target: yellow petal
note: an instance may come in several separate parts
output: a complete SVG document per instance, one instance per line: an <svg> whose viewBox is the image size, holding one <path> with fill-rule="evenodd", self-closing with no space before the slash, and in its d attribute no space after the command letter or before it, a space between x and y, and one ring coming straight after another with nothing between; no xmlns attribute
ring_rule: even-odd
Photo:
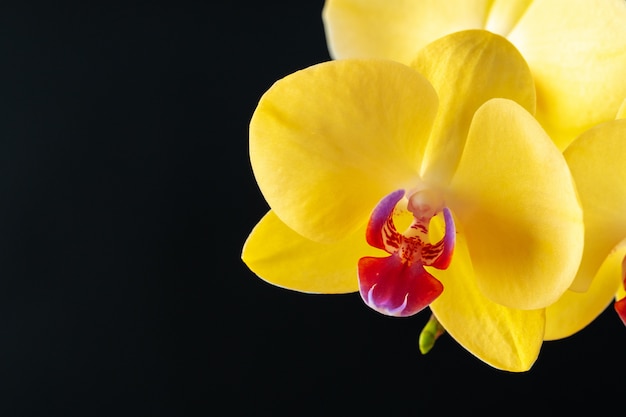
<svg viewBox="0 0 626 417"><path fill-rule="evenodd" d="M530 0L423 0L418 1L404 0L390 2L386 0L326 0L322 14L329 51L333 58L366 57L382 57L407 63L411 61L416 51L438 38L458 31L470 29L485 29L505 37L523 20L528 9L534 3L543 3ZM597 7L606 7L589 1L586 9L579 7L578 13L585 14Z"/></svg>
<svg viewBox="0 0 626 417"><path fill-rule="evenodd" d="M453 259L447 270L429 269L444 285L444 291L430 306L436 317L450 335L467 350L483 361L496 368L514 372L523 372L531 368L539 353L542 343L544 331L544 309L534 310L521 310L511 309L495 303L485 297L477 287L475 274L468 251L464 235L462 229L458 235Z"/></svg>
<svg viewBox="0 0 626 417"><path fill-rule="evenodd" d="M618 110L616 117L616 119L626 119L626 99L625 99Z"/></svg>
<svg viewBox="0 0 626 417"><path fill-rule="evenodd" d="M332 58L375 57L386 58L409 63L419 49L434 40L444 35L465 29L482 27L491 1L483 0L460 0L446 1L436 0L404 1L374 0L367 1L359 0L326 0L322 14L329 50Z"/></svg>
<svg viewBox="0 0 626 417"><path fill-rule="evenodd" d="M620 277L621 277L620 285L618 285L618 288L615 295L615 299L617 300L621 300L626 297L626 256L622 261L621 269L621 273Z"/></svg>
<svg viewBox="0 0 626 417"><path fill-rule="evenodd" d="M587 290L599 267L610 252L626 235L626 118L601 124L585 132L566 149L564 154L575 180L583 209L585 221L585 247L579 271L571 288L574 291L582 292Z"/></svg>
<svg viewBox="0 0 626 417"><path fill-rule="evenodd" d="M244 245L242 259L251 270L260 277L271 284L288 289L311 293L344 293L358 291L357 270L358 259L363 256L379 256L383 252L370 247L365 240L365 229L358 231L342 241L331 244L316 243L300 236L281 222L271 210L255 227Z"/></svg>
<svg viewBox="0 0 626 417"><path fill-rule="evenodd" d="M506 37L524 16L528 8L535 0L494 0L489 9L488 16L484 25L483 28L492 32Z"/></svg>
<svg viewBox="0 0 626 417"><path fill-rule="evenodd" d="M598 123L612 120L626 93L626 4L624 0L549 0L533 2L507 38L519 49L531 68L536 82L538 102L537 118L562 150L579 134Z"/></svg>
<svg viewBox="0 0 626 417"><path fill-rule="evenodd" d="M351 234L366 223L371 211L382 197L396 189L415 185L423 153L437 108L436 93L425 78L409 67L392 61L374 60L344 60L319 64L292 74L274 84L261 98L250 123L250 157L256 180L270 206L282 221L302 235L313 240L331 242Z"/></svg>
<svg viewBox="0 0 626 417"><path fill-rule="evenodd" d="M471 125L464 153L451 185L448 205L457 216L465 231L476 276L478 287L490 299L511 308L530 309L543 308L555 302L571 284L579 264L583 243L582 212L568 167L562 154L530 114L514 102L503 99L491 99L477 111Z"/></svg>
<svg viewBox="0 0 626 417"><path fill-rule="evenodd" d="M612 252L605 260L587 291L583 293L568 291L554 304L546 308L546 325L545 340L554 340L567 337L583 329L604 311L611 303L622 281L621 269L623 260L626 253L626 246Z"/></svg>
<svg viewBox="0 0 626 417"><path fill-rule="evenodd" d="M427 78L434 87L440 97L440 112L437 116L428 148L423 173L424 178L431 181L447 183L457 164L462 152L472 118L477 109L489 99L499 97L514 100L532 113L535 108L535 91L531 73L525 61L512 44L502 37L483 30L471 30L456 33L442 38L430 44L420 51L411 65Z"/></svg>

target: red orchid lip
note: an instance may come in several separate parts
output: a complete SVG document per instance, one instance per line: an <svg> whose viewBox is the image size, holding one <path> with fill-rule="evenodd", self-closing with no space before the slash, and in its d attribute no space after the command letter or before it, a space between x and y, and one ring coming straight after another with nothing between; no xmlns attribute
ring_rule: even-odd
<svg viewBox="0 0 626 417"><path fill-rule="evenodd" d="M451 213L445 206L442 210L445 223L445 235L438 243L430 244L428 237L428 228L430 219L416 218L405 234L397 232L393 219L393 212L397 204L405 195L405 190L397 190L383 198L373 211L367 228L366 239L371 246L387 251L391 255L386 257L365 257L360 259L358 265L359 286L361 297L368 306L385 315L403 317L416 314L437 298L443 292L443 285L423 268L426 266L432 266L438 269L446 269L450 263L454 247L456 231Z"/></svg>

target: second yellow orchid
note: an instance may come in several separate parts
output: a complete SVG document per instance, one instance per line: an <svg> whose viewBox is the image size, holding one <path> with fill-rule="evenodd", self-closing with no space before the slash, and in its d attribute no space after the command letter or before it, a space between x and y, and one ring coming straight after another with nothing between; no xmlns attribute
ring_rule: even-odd
<svg viewBox="0 0 626 417"><path fill-rule="evenodd" d="M323 17L330 54L334 58L351 58L380 57L409 64L417 51L438 38L457 31L471 29L484 29L505 37L520 51L531 68L537 88L537 119L562 151L574 138L599 123L612 120L626 92L626 1L622 0L363 0L326 0L323 12Z"/></svg>
<svg viewBox="0 0 626 417"><path fill-rule="evenodd" d="M626 252L626 165L624 161L626 154L626 107L622 106L616 120L599 124L581 135L565 150L564 154L576 183L583 210L585 226L585 245L580 267L570 291L566 292L558 302L548 307L547 312L546 340L555 340L567 337L583 329L590 323L617 297L619 301L614 305L622 320L626 320L626 301L624 287L624 267Z"/></svg>

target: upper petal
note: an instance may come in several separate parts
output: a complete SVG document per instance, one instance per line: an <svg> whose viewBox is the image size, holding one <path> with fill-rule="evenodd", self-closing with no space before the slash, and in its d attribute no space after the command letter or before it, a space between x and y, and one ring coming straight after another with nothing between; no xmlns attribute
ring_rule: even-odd
<svg viewBox="0 0 626 417"><path fill-rule="evenodd" d="M437 182L447 182L453 173L462 152L472 118L477 109L489 99L499 97L513 100L532 113L535 108L535 91L531 72L523 58L514 46L503 37L483 30L469 30L448 35L433 42L420 50L411 65L429 80L439 95L440 103L440 111L437 116L425 159L423 173L425 179Z"/></svg>
<svg viewBox="0 0 626 417"><path fill-rule="evenodd" d="M381 57L409 63L419 49L437 38L459 30L483 27L491 1L485 0L449 0L445 1L435 0L408 1L370 0L327 0L322 13L330 55L334 58L363 57Z"/></svg>
<svg viewBox="0 0 626 417"><path fill-rule="evenodd" d="M467 350L483 361L496 368L514 372L521 372L530 369L537 358L542 344L544 329L544 309L534 310L516 310L497 304L485 297L476 285L476 273L472 265L465 236L462 229L457 237L457 243L454 256L448 270L429 269L444 285L444 292L429 306L436 317L450 335Z"/></svg>
<svg viewBox="0 0 626 417"><path fill-rule="evenodd" d="M587 291L583 292L566 291L560 299L546 309L546 325L545 340L554 340L564 338L574 334L587 326L606 309L614 298L622 280L621 272L623 259L626 254L626 246L613 251L605 260Z"/></svg>
<svg viewBox="0 0 626 417"><path fill-rule="evenodd" d="M380 255L382 252L367 245L364 238L364 228L341 241L330 244L313 242L299 235L282 223L271 210L255 227L246 241L243 250L242 259L251 270L264 280L276 286L308 293L344 293L358 291L357 264L360 257L367 255Z"/></svg>
<svg viewBox="0 0 626 417"><path fill-rule="evenodd" d="M622 0L545 0L533 2L508 37L520 51L531 67L536 82L538 102L537 117L560 149L564 149L576 136L597 123L612 120L619 106L626 95L626 10L626 2Z"/></svg>
<svg viewBox="0 0 626 417"><path fill-rule="evenodd" d="M372 209L382 197L395 189L414 185L437 107L436 93L424 77L412 69L396 62L380 60L344 60L319 64L294 73L275 83L261 98L250 123L250 156L253 170L260 188L272 209L289 227L308 238L319 241L335 241L364 226Z"/></svg>
<svg viewBox="0 0 626 417"><path fill-rule="evenodd" d="M598 269L609 253L626 235L626 119L620 119L598 125L582 134L563 152L575 180L583 209L585 221L585 246L580 268L572 287L573 291L586 291Z"/></svg>
<svg viewBox="0 0 626 417"><path fill-rule="evenodd" d="M468 136L466 147L451 185L448 205L457 216L465 232L478 286L486 296L496 302L512 308L529 309L543 308L555 302L571 284L581 259L583 240L582 212L571 175L562 154L529 113L512 101L503 99L491 99L476 112Z"/></svg>
<svg viewBox="0 0 626 417"><path fill-rule="evenodd" d="M437 0L403 1L373 0L326 0L322 14L328 47L332 58L365 57L381 57L409 63L419 49L440 37L459 31L469 29L484 29L505 36L511 31L522 17L533 0Z"/></svg>

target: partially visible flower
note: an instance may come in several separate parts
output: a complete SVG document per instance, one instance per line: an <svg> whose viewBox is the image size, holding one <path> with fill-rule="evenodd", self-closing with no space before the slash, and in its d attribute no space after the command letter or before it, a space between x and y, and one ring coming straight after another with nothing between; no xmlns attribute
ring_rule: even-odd
<svg viewBox="0 0 626 417"><path fill-rule="evenodd" d="M567 290L557 302L546 308L546 330L544 339L549 341L562 339L570 336L584 329L604 311L615 299L624 297L622 263L626 254L626 245L620 244L608 253L601 265L595 274L587 290L583 291Z"/></svg>
<svg viewBox="0 0 626 417"><path fill-rule="evenodd" d="M626 92L626 2L622 0L390 0L327 0L323 12L323 17L329 49L332 58L379 57L410 63L417 51L436 39L447 34L466 29L485 29L505 37L517 47L530 66L537 88L537 118L561 150L582 132L601 122L612 120Z"/></svg>
<svg viewBox="0 0 626 417"><path fill-rule="evenodd" d="M576 184L582 206L585 226L585 244L580 267L572 286L557 303L548 307L546 311L546 340L556 340L572 335L588 325L617 298L615 308L622 319L626 319L626 301L624 301L624 261L626 251L626 99L617 115L617 120L600 124L582 134L563 153L569 165Z"/></svg>
<svg viewBox="0 0 626 417"><path fill-rule="evenodd" d="M536 359L543 341L546 306L555 302L569 287L580 262L583 239L582 214L571 175L563 156L533 117L535 98L532 76L523 58L506 39L485 31L465 31L441 38L419 52L411 67L390 60L352 59L327 62L296 72L275 83L262 97L250 123L250 157L257 183L272 209L253 230L244 247L242 258L255 273L272 284L304 292L329 293L360 291L363 301L381 313L400 316L414 314L430 304L431 310L447 332L474 355L498 369L527 371Z"/></svg>

